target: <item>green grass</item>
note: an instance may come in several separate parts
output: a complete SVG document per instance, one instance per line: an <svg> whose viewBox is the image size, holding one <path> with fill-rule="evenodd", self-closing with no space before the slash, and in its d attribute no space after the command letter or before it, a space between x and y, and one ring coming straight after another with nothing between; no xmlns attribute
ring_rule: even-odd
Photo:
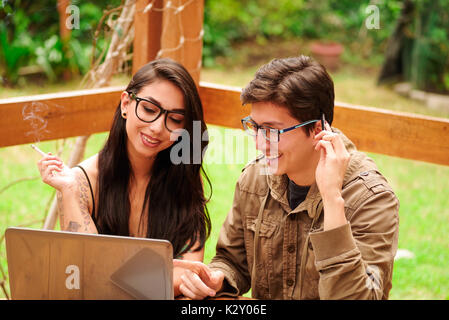
<svg viewBox="0 0 449 320"><path fill-rule="evenodd" d="M393 288L390 295L391 299L449 299L449 236L449 199L447 191L449 187L449 167L402 159L376 154L370 154L389 181L400 200L400 223L399 248L412 251L417 256L413 259L400 259L395 264L393 279ZM355 104L379 107L386 107L397 110L447 117L449 115L427 110L422 104L398 96L385 87L376 88L374 75L343 70L333 75L335 82L337 100ZM38 179L19 183L0 193L0 237L7 227L19 225L44 218L45 209L52 194L52 189L44 184ZM208 207L212 221L212 235L206 244L205 263L209 262L215 252L215 246L221 226L231 206L236 181L245 163L252 157L244 155L242 162L235 164L220 164L206 163L205 168L213 185L213 194ZM38 171L36 166L39 156L27 145L0 148L0 190L16 179L27 177L38 177ZM243 86L252 78L256 68L252 67L245 69L222 70L216 69L202 71L202 80L237 86ZM60 90L71 90L71 86L59 86L42 89L30 88L20 91L5 91L1 93L2 98L18 95L25 95ZM106 133L93 135L89 140L86 151L86 158L98 152L105 140ZM221 156L234 153L236 148L212 141L206 156L214 154ZM45 151L56 151L60 142L51 141L38 144ZM3 240L0 249L0 263L3 269L7 270L6 254ZM74 140L69 138L65 149L69 150ZM41 228L42 222L31 224L30 227ZM227 129L210 126L222 133ZM125 77L114 84L123 84L127 78ZM62 155L67 160L68 151ZM248 153L254 147L249 144ZM244 134L237 129L236 135Z"/></svg>
<svg viewBox="0 0 449 320"><path fill-rule="evenodd" d="M447 191L449 190L449 167L396 158L375 154L370 154L383 174L388 178L400 201L399 248L409 250L415 254L415 259L401 259L395 262L393 277L393 288L391 292L391 299L449 299L449 272L447 268L449 261L449 210L449 199Z"/></svg>

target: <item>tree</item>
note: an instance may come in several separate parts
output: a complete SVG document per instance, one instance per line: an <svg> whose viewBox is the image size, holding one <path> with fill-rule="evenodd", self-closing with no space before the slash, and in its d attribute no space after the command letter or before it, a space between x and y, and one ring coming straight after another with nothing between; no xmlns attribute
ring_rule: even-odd
<svg viewBox="0 0 449 320"><path fill-rule="evenodd" d="M389 41L385 56L386 58L378 80L379 84L390 83L401 80L410 82L415 88L427 91L438 92L449 92L449 2L445 0L405 0L402 10L395 29Z"/></svg>

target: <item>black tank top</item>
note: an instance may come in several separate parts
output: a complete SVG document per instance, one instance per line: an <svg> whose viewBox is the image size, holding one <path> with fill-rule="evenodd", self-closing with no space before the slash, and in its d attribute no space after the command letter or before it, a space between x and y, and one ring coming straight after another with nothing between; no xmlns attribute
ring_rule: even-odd
<svg viewBox="0 0 449 320"><path fill-rule="evenodd" d="M83 171L83 172L88 182L91 194L92 200L92 204L93 208L92 210L92 214L91 216L94 223L96 224L95 209L95 204L94 195L90 180L87 174L87 173L84 168L79 165L75 166L79 168Z"/></svg>

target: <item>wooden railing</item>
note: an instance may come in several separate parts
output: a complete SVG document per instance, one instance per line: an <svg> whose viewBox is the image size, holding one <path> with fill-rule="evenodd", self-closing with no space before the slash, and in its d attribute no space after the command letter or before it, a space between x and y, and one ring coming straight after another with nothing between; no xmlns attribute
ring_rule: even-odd
<svg viewBox="0 0 449 320"><path fill-rule="evenodd" d="M30 143L102 132L110 130L113 113L119 103L120 95L124 88L118 87L67 92L5 99L0 99L0 147ZM449 165L449 120L413 114L400 113L381 109L350 105L336 102L333 126L339 128L353 141L360 150L445 165ZM201 82L199 88L200 94L203 104L206 123L234 128L241 128L240 119L249 114L249 108L240 104L240 88L224 86Z"/></svg>

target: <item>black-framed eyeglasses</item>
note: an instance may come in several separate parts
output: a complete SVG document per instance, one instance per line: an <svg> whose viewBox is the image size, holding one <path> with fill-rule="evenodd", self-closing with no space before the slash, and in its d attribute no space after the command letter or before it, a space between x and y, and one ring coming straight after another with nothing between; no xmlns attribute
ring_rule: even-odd
<svg viewBox="0 0 449 320"><path fill-rule="evenodd" d="M304 122L288 128L282 129L276 129L264 126L261 126L256 123L248 116L241 120L245 132L252 136L257 136L259 129L262 133L262 134L267 141L274 142L279 142L280 138L280 134L302 127L306 125L314 123L320 120L312 120Z"/></svg>
<svg viewBox="0 0 449 320"><path fill-rule="evenodd" d="M134 93L129 91L128 93L131 99L136 100L136 106L135 111L137 118L144 122L149 123L156 121L160 116L165 114L164 124L167 130L171 132L178 129L182 129L184 126L184 120L185 112L181 111L170 111L163 108L155 101L152 101L148 99L138 97Z"/></svg>

